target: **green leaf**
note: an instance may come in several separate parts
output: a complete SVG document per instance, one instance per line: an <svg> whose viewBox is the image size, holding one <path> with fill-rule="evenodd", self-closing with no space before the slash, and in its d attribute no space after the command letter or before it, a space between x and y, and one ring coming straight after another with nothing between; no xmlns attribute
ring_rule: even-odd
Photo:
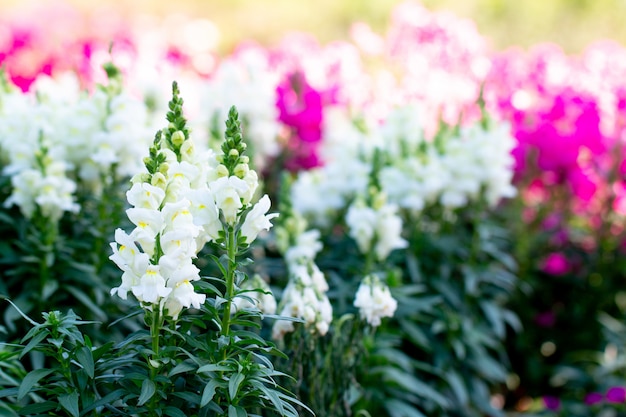
<svg viewBox="0 0 626 417"><path fill-rule="evenodd" d="M177 365L169 372L168 376L171 377L178 374L187 372L192 371L196 369L196 365L188 362L182 362Z"/></svg>
<svg viewBox="0 0 626 417"><path fill-rule="evenodd" d="M228 416L231 417L246 417L248 416L247 412L244 408L237 406L235 406L231 404L228 408Z"/></svg>
<svg viewBox="0 0 626 417"><path fill-rule="evenodd" d="M144 379L142 385L141 392L138 401L138 405L141 406L145 404L155 394L156 390L156 385L152 380L148 379Z"/></svg>
<svg viewBox="0 0 626 417"><path fill-rule="evenodd" d="M58 400L62 407L68 411L73 417L79 417L80 414L78 405L78 401L79 397L78 392L75 391L71 393L59 396Z"/></svg>
<svg viewBox="0 0 626 417"><path fill-rule="evenodd" d="M58 403L50 401L44 401L46 402L36 403L30 404L20 409L19 412L20 415L42 415L42 413L45 413L58 407Z"/></svg>
<svg viewBox="0 0 626 417"><path fill-rule="evenodd" d="M25 346L20 354L20 359L24 356L34 348L45 338L50 335L49 331L46 329L41 329L41 331L40 332L35 334L26 346Z"/></svg>
<svg viewBox="0 0 626 417"><path fill-rule="evenodd" d="M446 408L448 405L448 400L428 385L415 377L411 374L395 368L388 367L384 369L383 378L385 382L394 382L396 383L406 390L419 396L433 400L441 406Z"/></svg>
<svg viewBox="0 0 626 417"><path fill-rule="evenodd" d="M24 398L24 396L30 392L33 387L39 380L52 373L55 369L37 369L28 373L24 378L19 388L17 397L18 401Z"/></svg>
<svg viewBox="0 0 626 417"><path fill-rule="evenodd" d="M187 416L183 411L178 408L170 406L166 406L164 410L164 414L167 416L176 417L187 417Z"/></svg>
<svg viewBox="0 0 626 417"><path fill-rule="evenodd" d="M283 406L283 402L276 391L263 385L264 384L259 384L255 386L262 391L267 397L271 401L275 408L281 416L285 414L284 408Z"/></svg>
<svg viewBox="0 0 626 417"><path fill-rule="evenodd" d="M241 373L237 373L229 379L228 387L229 391L229 395L232 402L236 397L237 393L242 382L244 381L245 377L246 376Z"/></svg>
<svg viewBox="0 0 626 417"><path fill-rule="evenodd" d="M388 412L391 417L427 417L413 406L403 401L395 399L391 399L386 401L385 401L384 405Z"/></svg>
<svg viewBox="0 0 626 417"><path fill-rule="evenodd" d="M94 378L95 369L94 368L94 362L91 349L83 345L76 354L76 358L87 374L90 378Z"/></svg>
<svg viewBox="0 0 626 417"><path fill-rule="evenodd" d="M219 385L218 381L214 379L211 379L206 385L203 391L202 398L201 397L200 407L203 407L207 405L213 398L215 394L217 386Z"/></svg>
<svg viewBox="0 0 626 417"><path fill-rule="evenodd" d="M83 410L83 415L87 415L88 412L96 408L106 404L112 404L128 392L124 389L118 389L108 394L99 400L93 403L84 409Z"/></svg>
<svg viewBox="0 0 626 417"><path fill-rule="evenodd" d="M461 405L465 406L468 401L468 392L464 383L464 382L458 373L451 371L446 374L445 378L458 400Z"/></svg>
<svg viewBox="0 0 626 417"><path fill-rule="evenodd" d="M212 372L218 371L219 372L229 371L232 369L229 367L224 365L214 364L208 364L200 367L197 371L197 373Z"/></svg>

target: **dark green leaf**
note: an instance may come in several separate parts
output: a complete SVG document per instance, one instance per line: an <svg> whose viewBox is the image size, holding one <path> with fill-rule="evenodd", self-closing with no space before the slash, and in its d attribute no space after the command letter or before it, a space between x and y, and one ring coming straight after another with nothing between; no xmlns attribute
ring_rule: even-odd
<svg viewBox="0 0 626 417"><path fill-rule="evenodd" d="M28 394L38 381L48 375L55 371L53 369L37 369L28 373L24 378L19 388L18 393L18 401L24 398L24 396Z"/></svg>
<svg viewBox="0 0 626 417"><path fill-rule="evenodd" d="M214 379L211 379L204 388L200 404L200 407L203 407L207 405L213 398L215 394L217 386L218 386L218 381Z"/></svg>
<svg viewBox="0 0 626 417"><path fill-rule="evenodd" d="M166 406L164 410L164 415L172 417L187 417L187 416L183 411L178 408L170 406Z"/></svg>
<svg viewBox="0 0 626 417"><path fill-rule="evenodd" d="M68 411L73 417L79 417L80 414L78 405L78 401L79 397L78 392L75 391L71 393L59 396L58 400L62 407Z"/></svg>
<svg viewBox="0 0 626 417"><path fill-rule="evenodd" d="M147 402L154 395L156 391L156 387L155 383L151 380L147 378L143 380L142 385L141 392L138 401L138 405L141 406Z"/></svg>
<svg viewBox="0 0 626 417"><path fill-rule="evenodd" d="M94 368L94 362L91 349L83 345L78 351L76 355L76 358L87 374L90 378L94 378L95 369Z"/></svg>
<svg viewBox="0 0 626 417"><path fill-rule="evenodd" d="M19 415L40 415L54 409L58 408L58 403L50 401L45 401L47 402L35 403L27 405L19 410Z"/></svg>
<svg viewBox="0 0 626 417"><path fill-rule="evenodd" d="M168 376L171 377L178 374L187 372L192 371L194 371L197 367L197 365L187 362L182 362L177 365L169 372Z"/></svg>

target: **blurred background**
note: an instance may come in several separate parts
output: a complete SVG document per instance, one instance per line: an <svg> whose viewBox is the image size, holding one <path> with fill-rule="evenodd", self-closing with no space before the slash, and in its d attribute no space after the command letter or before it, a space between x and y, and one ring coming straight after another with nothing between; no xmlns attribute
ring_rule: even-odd
<svg viewBox="0 0 626 417"><path fill-rule="evenodd" d="M220 31L219 48L225 53L242 39L254 39L264 44L272 43L290 31L302 31L314 33L321 42L347 38L350 24L356 21L368 22L376 31L386 28L392 8L402 2L398 0L327 0L306 1L282 0L179 0L175 2L163 0L135 0L131 2L122 0L97 1L89 0L69 0L66 2L97 16L104 9L115 9L120 13L136 15L147 14L159 17L180 13L197 18L206 18L212 21ZM626 0L421 0L430 10L445 10L474 21L480 33L488 39L494 49L501 50L513 45L525 47L542 42L559 43L567 53L577 53L594 40L607 38L626 43L626 27L623 23L626 12ZM1 11L5 15L15 9L50 3L49 1L0 0Z"/></svg>

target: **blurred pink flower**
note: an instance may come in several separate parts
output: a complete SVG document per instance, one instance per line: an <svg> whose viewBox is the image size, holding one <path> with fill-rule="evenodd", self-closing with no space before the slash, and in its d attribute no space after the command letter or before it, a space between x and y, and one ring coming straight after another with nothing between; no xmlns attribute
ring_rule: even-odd
<svg viewBox="0 0 626 417"><path fill-rule="evenodd" d="M553 411L557 411L559 410L561 406L561 402L559 398L554 396L544 396L543 399L544 404L547 409Z"/></svg>
<svg viewBox="0 0 626 417"><path fill-rule="evenodd" d="M622 403L626 402L626 388L622 386L615 386L608 389L606 394L606 398L608 402L613 403Z"/></svg>
<svg viewBox="0 0 626 417"><path fill-rule="evenodd" d="M571 266L569 261L563 253L555 252L548 255L543 261L541 267L542 271L551 275L561 275L565 274L570 271Z"/></svg>
<svg viewBox="0 0 626 417"><path fill-rule="evenodd" d="M594 405L599 403L603 401L604 397L601 393L597 392L591 392L586 395L584 400L585 404L590 405Z"/></svg>

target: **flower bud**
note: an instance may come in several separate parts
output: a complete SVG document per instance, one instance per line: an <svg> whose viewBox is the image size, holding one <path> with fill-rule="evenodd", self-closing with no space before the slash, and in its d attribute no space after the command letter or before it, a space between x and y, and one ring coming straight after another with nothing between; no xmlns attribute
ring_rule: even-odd
<svg viewBox="0 0 626 417"><path fill-rule="evenodd" d="M154 174L153 173L151 180L151 185L155 186L164 190L167 188L167 180L165 176L162 172L158 172Z"/></svg>
<svg viewBox="0 0 626 417"><path fill-rule="evenodd" d="M221 164L219 165L218 165L216 169L218 178L223 177L227 177L229 176L229 172L227 167L225 165Z"/></svg>
<svg viewBox="0 0 626 417"><path fill-rule="evenodd" d="M246 155L242 155L240 159L241 163L245 164L249 164L249 157Z"/></svg>
<svg viewBox="0 0 626 417"><path fill-rule="evenodd" d="M239 157L239 152L235 149L231 149L229 152L229 157L231 157L235 158Z"/></svg>
<svg viewBox="0 0 626 417"><path fill-rule="evenodd" d="M131 178L131 183L133 184L146 182L150 180L150 175L147 173L138 173Z"/></svg>
<svg viewBox="0 0 626 417"><path fill-rule="evenodd" d="M249 168L247 164L238 164L234 169L234 174L238 177L243 179L248 172L249 170Z"/></svg>
<svg viewBox="0 0 626 417"><path fill-rule="evenodd" d="M185 141L185 135L182 131L178 130L176 130L171 136L171 138L172 144L176 146L176 147L180 147Z"/></svg>

